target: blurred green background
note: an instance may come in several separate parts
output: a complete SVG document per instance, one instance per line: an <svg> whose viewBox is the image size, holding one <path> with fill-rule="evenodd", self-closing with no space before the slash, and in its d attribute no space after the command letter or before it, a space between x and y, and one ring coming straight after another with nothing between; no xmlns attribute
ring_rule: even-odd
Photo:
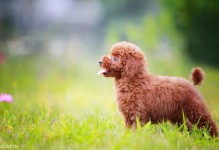
<svg viewBox="0 0 219 150"><path fill-rule="evenodd" d="M128 0L124 1L112 0L33 0L29 1L23 0L0 0L0 93L10 93L14 97L14 101L9 107L2 103L0 109L2 113L9 109L9 114L13 115L24 114L34 114L32 119L26 117L26 124L34 122L34 115L39 116L43 119L62 114L69 115L73 118L85 118L90 115L97 114L97 118L102 118L99 116L112 116L116 118L115 120L120 120L114 99L113 88L113 80L97 76L98 68L99 70L98 61L103 54L108 54L112 44L124 40L135 43L145 52L148 62L149 70L155 74L173 76L182 76L189 80L190 72L192 67L199 66L203 68L206 74L206 78L202 86L198 87L202 93L213 117L218 123L219 119L219 35L219 1L215 0L180 0L176 1L170 0ZM15 144L19 138L23 139L27 136L22 134L16 124L10 126L14 128L14 134L8 137L8 139L14 139ZM5 128L1 128L1 134L8 132ZM5 116L1 116L2 121ZM1 142L5 140L0 139Z"/></svg>

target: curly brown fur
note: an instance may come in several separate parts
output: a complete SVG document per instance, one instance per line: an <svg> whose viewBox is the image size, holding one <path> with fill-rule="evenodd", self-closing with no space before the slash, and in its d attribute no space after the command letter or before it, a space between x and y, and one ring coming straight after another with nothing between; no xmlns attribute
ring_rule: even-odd
<svg viewBox="0 0 219 150"><path fill-rule="evenodd" d="M174 124L182 125L183 121L183 113L184 113L187 121L187 125L189 129L196 123L199 128L208 127L211 136L218 136L217 126L216 125L207 109L205 102L194 85L200 84L203 79L204 75L200 68L195 68L192 73L193 84L185 79L178 77L159 76L150 74L147 69L147 64L143 52L134 44L126 42L120 42L112 46L112 47L110 56L104 56L99 63L103 69L100 73L107 77L115 77L115 82L116 98L120 112L123 114L126 126L135 129L136 127L136 118L138 118L142 126L149 121L156 124L167 120Z"/></svg>
<svg viewBox="0 0 219 150"><path fill-rule="evenodd" d="M194 85L197 85L201 84L201 83L204 79L204 73L201 68L197 67L195 68L193 68L192 71L192 77L191 77L194 83Z"/></svg>

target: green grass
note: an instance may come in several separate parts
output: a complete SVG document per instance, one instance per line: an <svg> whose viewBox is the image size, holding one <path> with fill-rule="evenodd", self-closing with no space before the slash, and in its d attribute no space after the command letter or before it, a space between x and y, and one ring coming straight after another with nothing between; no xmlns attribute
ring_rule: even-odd
<svg viewBox="0 0 219 150"><path fill-rule="evenodd" d="M95 74L99 70L97 62L92 60L83 62L72 61L70 65L61 64L55 61L35 58L15 58L11 57L6 64L0 66L0 92L11 93L14 98L14 102L10 104L6 103L0 103L0 145L18 145L18 149L77 149L81 150L94 149L143 149L183 149L219 149L219 139L210 139L206 131L201 131L194 128L191 134L185 130L181 131L178 127L173 126L169 123L164 123L157 125L147 124L142 128L139 127L136 132L126 129L121 116L118 112L114 98L113 87L113 80L104 78ZM203 94L215 120L219 123L219 95L218 91L219 79L219 70L207 67L203 67L207 75L204 84L199 88ZM149 58L151 71L158 74L182 76L188 79L193 63L188 63L184 64L179 62L174 64L162 61L152 62Z"/></svg>

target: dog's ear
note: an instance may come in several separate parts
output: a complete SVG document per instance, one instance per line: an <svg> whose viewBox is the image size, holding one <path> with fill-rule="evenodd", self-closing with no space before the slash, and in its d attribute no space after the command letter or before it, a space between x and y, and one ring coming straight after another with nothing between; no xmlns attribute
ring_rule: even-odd
<svg viewBox="0 0 219 150"><path fill-rule="evenodd" d="M125 76L129 77L130 78L135 77L140 74L142 74L145 70L145 65L144 58L140 57L135 57L132 55L128 55L126 56L127 60L126 58L125 73L124 71Z"/></svg>

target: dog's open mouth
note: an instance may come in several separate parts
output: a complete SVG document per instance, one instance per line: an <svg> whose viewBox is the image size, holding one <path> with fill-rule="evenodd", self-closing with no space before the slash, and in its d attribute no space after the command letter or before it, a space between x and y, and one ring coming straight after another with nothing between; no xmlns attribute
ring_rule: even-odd
<svg viewBox="0 0 219 150"><path fill-rule="evenodd" d="M100 70L99 70L97 74L100 75L107 72L107 70L106 69L102 69Z"/></svg>
<svg viewBox="0 0 219 150"><path fill-rule="evenodd" d="M100 75L102 74L105 75L109 74L111 71L104 68L100 70L100 72L99 70L97 74Z"/></svg>

